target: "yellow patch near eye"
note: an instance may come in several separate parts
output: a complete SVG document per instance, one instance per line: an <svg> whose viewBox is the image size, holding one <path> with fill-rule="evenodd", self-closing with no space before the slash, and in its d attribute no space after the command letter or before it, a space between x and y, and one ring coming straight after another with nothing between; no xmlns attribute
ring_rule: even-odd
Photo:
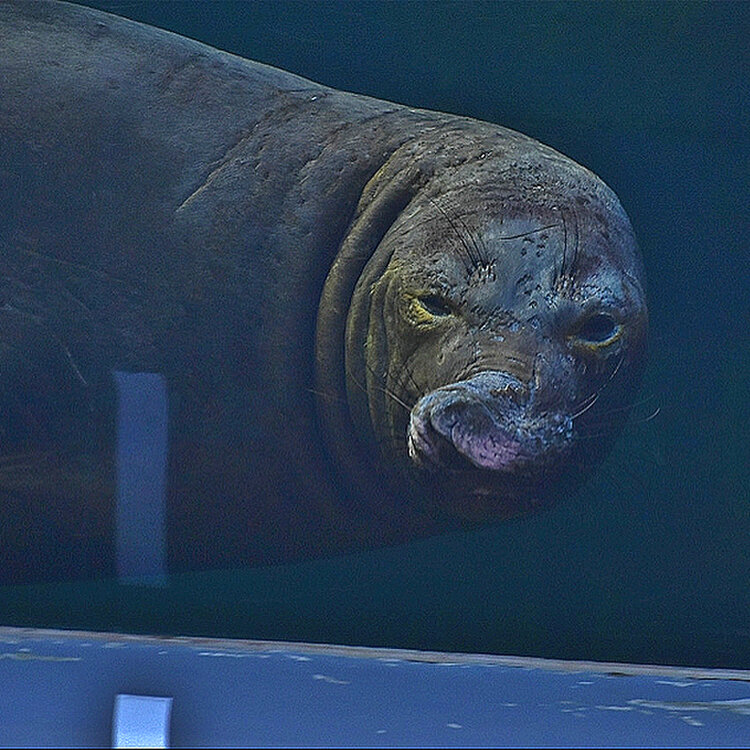
<svg viewBox="0 0 750 750"><path fill-rule="evenodd" d="M623 326L610 314L606 312L600 312L589 315L582 320L573 332L571 337L573 344L591 351L597 351L607 348L617 341L622 335Z"/></svg>
<svg viewBox="0 0 750 750"><path fill-rule="evenodd" d="M608 347L620 339L622 335L623 327L619 324L615 329L611 336L601 340L590 339L579 335L575 335L571 337L574 343L578 346L593 352L601 350Z"/></svg>
<svg viewBox="0 0 750 750"><path fill-rule="evenodd" d="M433 322L435 318L421 303L418 297L412 296L409 300L409 306L408 311L411 318L416 322L420 324L428 324Z"/></svg>

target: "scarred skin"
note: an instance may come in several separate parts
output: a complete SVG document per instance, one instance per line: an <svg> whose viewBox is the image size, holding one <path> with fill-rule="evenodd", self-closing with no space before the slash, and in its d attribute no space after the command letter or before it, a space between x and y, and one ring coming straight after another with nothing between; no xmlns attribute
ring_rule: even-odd
<svg viewBox="0 0 750 750"><path fill-rule="evenodd" d="M562 494L589 472L624 422L643 362L647 317L640 260L629 222L615 195L588 170L528 137L495 125L346 94L156 29L65 3L0 3L0 192L1 341L0 494L2 568L8 578L91 574L111 571L115 481L114 453L115 371L162 373L169 393L168 535L170 568L264 563L358 549L514 515ZM47 553L50 534L65 553Z"/></svg>

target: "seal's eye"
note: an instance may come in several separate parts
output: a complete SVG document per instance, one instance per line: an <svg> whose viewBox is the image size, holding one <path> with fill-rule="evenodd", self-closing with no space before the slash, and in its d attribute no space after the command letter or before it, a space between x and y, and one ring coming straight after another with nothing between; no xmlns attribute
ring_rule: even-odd
<svg viewBox="0 0 750 750"><path fill-rule="evenodd" d="M431 315L435 317L446 316L450 315L452 312L450 305L443 299L436 295L426 295L418 297L418 300L421 306Z"/></svg>
<svg viewBox="0 0 750 750"><path fill-rule="evenodd" d="M616 338L620 331L620 325L615 321L613 317L605 313L597 313L586 318L577 330L575 335L578 340L587 345L596 347L608 344Z"/></svg>

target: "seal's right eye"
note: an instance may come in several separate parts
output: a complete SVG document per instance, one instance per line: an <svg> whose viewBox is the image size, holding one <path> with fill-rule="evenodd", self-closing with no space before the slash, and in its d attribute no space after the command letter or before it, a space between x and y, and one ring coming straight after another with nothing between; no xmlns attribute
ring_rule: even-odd
<svg viewBox="0 0 750 750"><path fill-rule="evenodd" d="M578 341L592 348L598 348L609 344L619 337L621 327L611 315L604 313L597 313L585 319L576 332L575 336Z"/></svg>
<svg viewBox="0 0 750 750"><path fill-rule="evenodd" d="M434 317L448 316L452 314L452 310L449 304L442 298L436 295L426 295L417 297L419 303L428 313Z"/></svg>

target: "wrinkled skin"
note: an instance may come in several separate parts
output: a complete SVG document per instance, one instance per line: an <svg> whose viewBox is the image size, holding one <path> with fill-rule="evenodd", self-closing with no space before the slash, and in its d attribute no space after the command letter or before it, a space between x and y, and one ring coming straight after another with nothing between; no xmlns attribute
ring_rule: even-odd
<svg viewBox="0 0 750 750"><path fill-rule="evenodd" d="M518 165L496 158L489 148L478 161L473 146L460 165L438 166L381 239L373 257L388 259L376 273L364 271L353 294L348 322L347 349L348 393L353 420L408 481L423 486L422 500L437 514L472 521L503 518L530 509L581 478L599 460L622 424L643 363L647 316L636 245L630 225L616 198L594 175L541 145L533 152L520 143ZM461 136L453 133L452 149L460 149Z"/></svg>

